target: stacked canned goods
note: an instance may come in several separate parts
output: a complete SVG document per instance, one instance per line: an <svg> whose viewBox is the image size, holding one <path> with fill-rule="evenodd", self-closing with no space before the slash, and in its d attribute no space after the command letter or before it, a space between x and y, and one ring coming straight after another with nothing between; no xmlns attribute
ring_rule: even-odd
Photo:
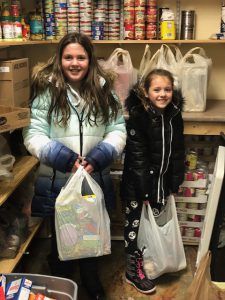
<svg viewBox="0 0 225 300"><path fill-rule="evenodd" d="M124 39L133 40L134 38L134 27L135 21L134 17L135 7L135 1L133 0L124 0L124 6L123 10L124 14Z"/></svg>
<svg viewBox="0 0 225 300"><path fill-rule="evenodd" d="M43 13L41 12L31 12L29 16L30 22L30 39L33 40L43 40L44 38L44 30L43 17Z"/></svg>
<svg viewBox="0 0 225 300"><path fill-rule="evenodd" d="M97 40L104 40L105 35L104 31L105 23L109 20L106 20L106 17L108 10L107 2L103 0L99 1L95 1L94 6L93 18L92 25L92 39Z"/></svg>
<svg viewBox="0 0 225 300"><path fill-rule="evenodd" d="M1 21L1 38L8 40L22 40L22 32L21 15L21 11L19 3L16 3L19 1L13 1L12 0L11 5L9 1L4 1L2 2Z"/></svg>
<svg viewBox="0 0 225 300"><path fill-rule="evenodd" d="M43 4L45 6L43 7L44 13L44 27L46 40L51 40L55 39L55 23L54 6L54 0L45 0Z"/></svg>
<svg viewBox="0 0 225 300"><path fill-rule="evenodd" d="M80 21L79 14L79 0L67 0L67 22L68 32L75 32L73 31L79 32L79 26Z"/></svg>
<svg viewBox="0 0 225 300"><path fill-rule="evenodd" d="M108 39L111 40L116 40L120 39L120 0L110 0L108 4Z"/></svg>
<svg viewBox="0 0 225 300"><path fill-rule="evenodd" d="M157 37L157 1L155 0L147 0L146 5L146 39L149 40L156 39Z"/></svg>
<svg viewBox="0 0 225 300"><path fill-rule="evenodd" d="M135 25L135 40L144 40L145 38L145 0L135 0L135 9L134 13Z"/></svg>
<svg viewBox="0 0 225 300"><path fill-rule="evenodd" d="M80 21L80 31L90 37L91 37L92 34L91 27L93 16L92 0L80 0L79 3Z"/></svg>
<svg viewBox="0 0 225 300"><path fill-rule="evenodd" d="M55 20L55 37L57 40L62 38L68 32L67 27L67 0L54 0L54 4Z"/></svg>

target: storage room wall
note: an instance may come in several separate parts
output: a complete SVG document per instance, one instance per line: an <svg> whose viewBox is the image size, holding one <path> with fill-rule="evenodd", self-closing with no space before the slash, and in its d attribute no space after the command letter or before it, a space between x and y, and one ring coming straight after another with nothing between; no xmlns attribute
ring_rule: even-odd
<svg viewBox="0 0 225 300"><path fill-rule="evenodd" d="M194 9L196 13L196 40L207 40L211 34L220 32L221 4L221 0L180 0L181 10L186 9ZM225 44L204 44L193 43L189 44L178 44L183 54L195 46L199 46L204 48L208 57L212 58L213 64L209 84L208 95L208 99L225 100L225 87L224 83L225 69ZM31 70L34 65L40 62L46 62L50 56L52 56L55 52L56 45L46 45L31 45L17 46L5 48L0 48L0 58L11 57L29 57ZM101 58L107 58L117 46L129 50L134 65L137 69L144 51L145 45L136 43L132 44L121 44L95 44L97 56ZM159 7L171 7L176 13L176 0L158 0ZM24 7L26 7L26 11L30 11L34 5L34 1L23 0L22 2ZM146 41L146 44L149 43L151 48L153 54L160 46L160 44L153 44L149 41Z"/></svg>

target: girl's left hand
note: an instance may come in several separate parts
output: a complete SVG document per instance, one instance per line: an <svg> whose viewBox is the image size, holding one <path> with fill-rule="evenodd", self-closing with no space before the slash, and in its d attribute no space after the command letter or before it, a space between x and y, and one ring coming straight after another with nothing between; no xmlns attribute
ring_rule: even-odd
<svg viewBox="0 0 225 300"><path fill-rule="evenodd" d="M93 166L86 161L84 159L83 162L81 164L84 168L87 173L91 174L94 170Z"/></svg>

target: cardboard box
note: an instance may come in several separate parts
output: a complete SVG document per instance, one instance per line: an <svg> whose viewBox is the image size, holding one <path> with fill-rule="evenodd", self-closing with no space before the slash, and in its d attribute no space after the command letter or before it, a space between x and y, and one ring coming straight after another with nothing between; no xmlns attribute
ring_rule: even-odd
<svg viewBox="0 0 225 300"><path fill-rule="evenodd" d="M28 58L23 58L19 59L0 60L0 105L4 105L16 107L28 107L28 105L30 94L30 85L29 66L29 62Z"/></svg>
<svg viewBox="0 0 225 300"><path fill-rule="evenodd" d="M30 110L31 109L27 108L9 107L0 105L0 133L8 131L27 126L30 122Z"/></svg>

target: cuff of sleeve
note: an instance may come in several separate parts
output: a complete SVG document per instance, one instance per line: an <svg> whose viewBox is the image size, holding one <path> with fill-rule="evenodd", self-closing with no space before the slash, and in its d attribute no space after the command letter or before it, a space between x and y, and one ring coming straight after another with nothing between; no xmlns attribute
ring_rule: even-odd
<svg viewBox="0 0 225 300"><path fill-rule="evenodd" d="M71 159L67 162L66 171L67 172L71 172L76 160L78 159L78 154L74 153L70 158Z"/></svg>

